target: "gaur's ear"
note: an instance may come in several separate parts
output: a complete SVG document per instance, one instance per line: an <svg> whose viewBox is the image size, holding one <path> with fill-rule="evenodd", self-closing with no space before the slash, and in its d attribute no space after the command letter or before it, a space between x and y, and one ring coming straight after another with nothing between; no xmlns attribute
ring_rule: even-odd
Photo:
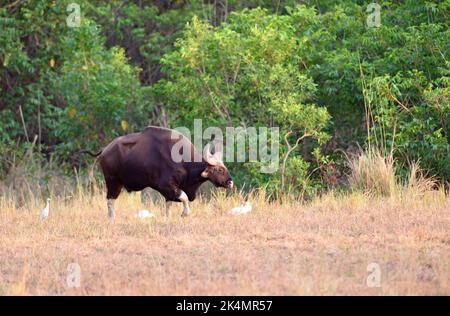
<svg viewBox="0 0 450 316"><path fill-rule="evenodd" d="M201 174L202 177L207 178L208 178L208 171L205 169Z"/></svg>

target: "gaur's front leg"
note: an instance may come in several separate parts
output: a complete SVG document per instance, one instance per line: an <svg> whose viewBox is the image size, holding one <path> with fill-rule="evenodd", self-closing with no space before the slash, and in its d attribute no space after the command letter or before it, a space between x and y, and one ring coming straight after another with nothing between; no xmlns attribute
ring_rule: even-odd
<svg viewBox="0 0 450 316"><path fill-rule="evenodd" d="M171 200L178 200L183 203L183 211L181 215L183 217L187 216L190 212L189 201L188 197L184 191L178 188L172 188L174 189L166 190L161 190L161 192L166 198L166 204L165 206L166 216L170 216L170 208Z"/></svg>
<svg viewBox="0 0 450 316"><path fill-rule="evenodd" d="M166 199L166 201L172 201L174 201L178 200L183 203L183 211L181 215L183 217L188 216L190 212L189 201L189 199L187 195L184 191L180 189L176 181L172 180L166 185L161 186L165 189L161 189L160 192ZM166 215L168 215L169 206L166 202Z"/></svg>
<svg viewBox="0 0 450 316"><path fill-rule="evenodd" d="M183 204L183 211L181 215L183 217L185 217L189 215L190 211L189 205L189 201L188 197L184 191L180 190L181 192L178 198Z"/></svg>

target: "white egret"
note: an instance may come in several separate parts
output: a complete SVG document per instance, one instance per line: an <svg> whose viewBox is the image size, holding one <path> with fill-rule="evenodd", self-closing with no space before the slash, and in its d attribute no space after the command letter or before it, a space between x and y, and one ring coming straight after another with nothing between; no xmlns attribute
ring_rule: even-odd
<svg viewBox="0 0 450 316"><path fill-rule="evenodd" d="M252 211L252 205L250 202L246 202L244 205L237 207L232 208L229 212L232 215L239 215L248 213Z"/></svg>
<svg viewBox="0 0 450 316"><path fill-rule="evenodd" d="M46 206L41 210L40 214L40 218L41 220L45 220L49 215L49 203L51 199L49 198L47 198L46 202Z"/></svg>
<svg viewBox="0 0 450 316"><path fill-rule="evenodd" d="M156 216L153 213L147 210L140 210L136 216L137 217L141 219L150 218Z"/></svg>

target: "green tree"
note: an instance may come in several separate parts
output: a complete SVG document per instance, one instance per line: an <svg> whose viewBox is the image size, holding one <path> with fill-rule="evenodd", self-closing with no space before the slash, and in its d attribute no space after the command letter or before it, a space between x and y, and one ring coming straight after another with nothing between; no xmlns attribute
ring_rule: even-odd
<svg viewBox="0 0 450 316"><path fill-rule="evenodd" d="M170 80L160 81L155 90L173 114L171 121L175 124L190 126L195 118L202 118L205 124L216 126L279 126L283 135L297 145L283 145L282 151L286 158L281 169L281 189L288 183L304 183L285 180L289 155L297 148L295 161L301 160L297 146L304 138L311 137L322 143L328 136L322 131L330 118L326 110L314 104L313 98L317 88L313 81L299 68L299 45L296 39L291 16L281 16L270 14L264 9L253 9L231 14L226 22L217 27L194 18L187 28L183 37L177 42L175 51L165 56L162 62ZM262 185L269 181L280 182L280 173L275 176L266 176L263 183L250 183L254 185ZM246 179L260 180L260 178L249 176L255 168L249 167ZM302 174L291 174L292 179L301 176Z"/></svg>
<svg viewBox="0 0 450 316"><path fill-rule="evenodd" d="M131 132L136 126L140 128L146 124L148 120L144 113L148 113L150 105L146 101L144 90L141 86L138 77L139 70L129 64L123 49L116 47L105 49L103 45L103 40L99 33L99 27L94 23L85 19L81 26L73 29L62 40L62 54L65 56L60 75L55 78L55 87L57 87L58 95L64 102L66 106L58 111L56 118L61 125L51 134L58 139L70 139L72 142L63 142L58 146L69 153L78 148L82 147L91 149L107 142L114 137L124 133Z"/></svg>

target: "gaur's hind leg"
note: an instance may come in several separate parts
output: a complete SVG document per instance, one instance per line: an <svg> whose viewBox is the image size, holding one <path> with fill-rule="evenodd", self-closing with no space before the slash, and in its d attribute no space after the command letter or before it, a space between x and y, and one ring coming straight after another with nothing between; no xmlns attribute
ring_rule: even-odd
<svg viewBox="0 0 450 316"><path fill-rule="evenodd" d="M107 199L108 216L110 219L114 219L115 217L114 202L116 201L113 199Z"/></svg>
<svg viewBox="0 0 450 316"><path fill-rule="evenodd" d="M108 179L106 180L107 192L107 199L108 215L110 219L114 219L115 217L114 202L120 194L123 186L119 182L112 179Z"/></svg>
<svg viewBox="0 0 450 316"><path fill-rule="evenodd" d="M171 213L170 212L170 207L172 203L171 201L166 201L165 204L165 212L167 217L169 217Z"/></svg>

